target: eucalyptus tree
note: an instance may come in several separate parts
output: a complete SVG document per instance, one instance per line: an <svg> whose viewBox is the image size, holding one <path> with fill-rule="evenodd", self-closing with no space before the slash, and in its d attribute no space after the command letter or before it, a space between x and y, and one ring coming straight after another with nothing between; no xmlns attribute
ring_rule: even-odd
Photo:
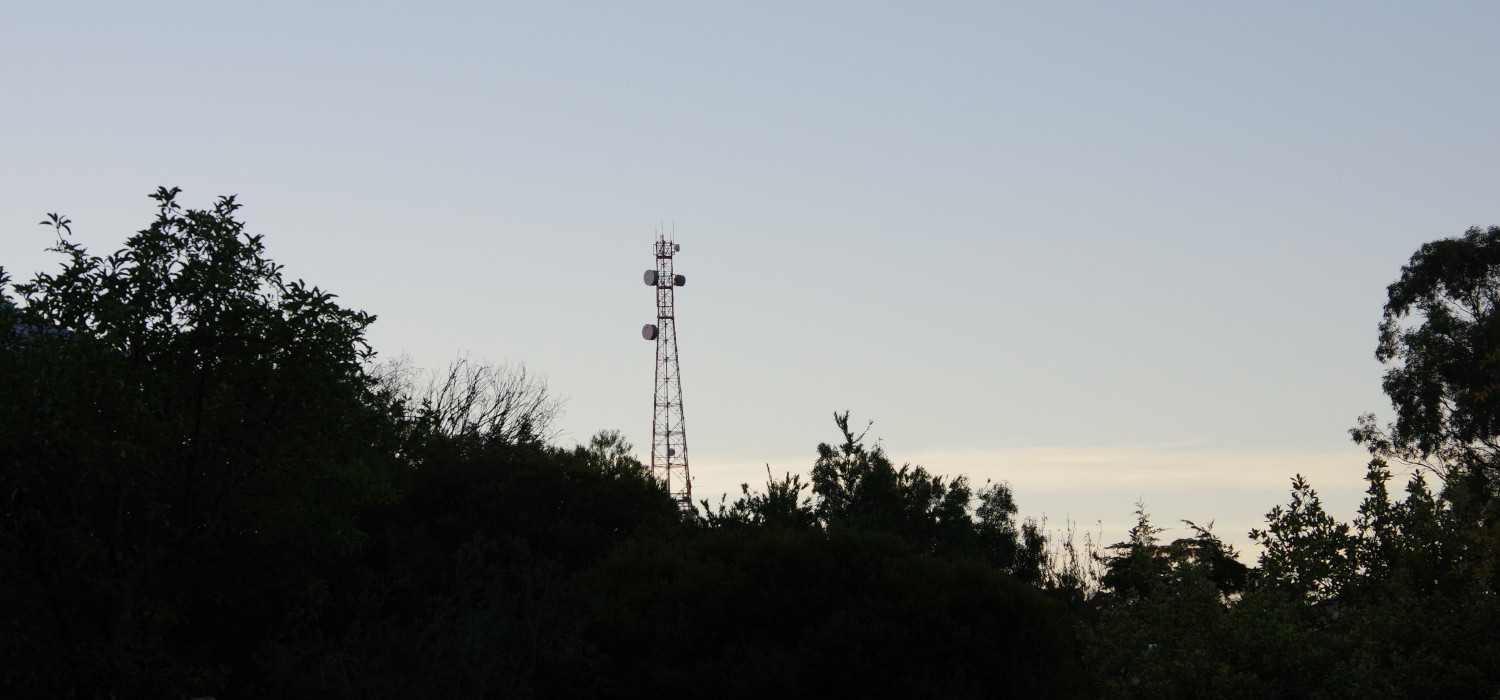
<svg viewBox="0 0 1500 700"><path fill-rule="evenodd" d="M1382 383L1395 411L1395 421L1382 429L1371 415L1363 415L1351 435L1377 455L1433 469L1447 482L1462 481L1493 497L1500 468L1500 293L1500 225L1486 229L1470 228L1462 236L1424 243L1402 269L1400 278L1389 286L1375 356L1389 366Z"/></svg>

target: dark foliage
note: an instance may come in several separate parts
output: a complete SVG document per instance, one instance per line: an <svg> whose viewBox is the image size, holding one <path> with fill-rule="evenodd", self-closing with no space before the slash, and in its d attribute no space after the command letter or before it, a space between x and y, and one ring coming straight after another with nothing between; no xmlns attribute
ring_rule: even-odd
<svg viewBox="0 0 1500 700"><path fill-rule="evenodd" d="M1186 698L1205 697L1411 698L1492 697L1500 690L1500 640L1492 632L1500 622L1500 609L1473 565L1481 558L1417 478L1410 483L1406 500L1393 502L1384 488L1390 473L1377 461L1369 470L1370 490L1353 525L1328 517L1317 494L1300 478L1294 481L1291 505L1271 511L1266 528L1253 533L1265 548L1257 577L1239 595L1225 596L1211 558L1173 567L1163 557L1150 583L1118 600L1087 633L1085 658L1104 697Z"/></svg>
<svg viewBox="0 0 1500 700"><path fill-rule="evenodd" d="M179 207L176 190L160 190L158 219L113 255L99 259L71 240L71 221L51 214L63 268L14 286L0 270L0 589L6 632L0 636L0 695L8 697L635 697L647 690L732 694L1071 697L1087 689L1063 608L1017 579L1039 580L1044 539L1035 523L1017 524L1014 497L1002 483L973 492L965 481L892 466L879 449L867 450L840 415L843 449L820 446L812 497L793 475L701 522L686 519L617 433L604 432L574 450L550 446L548 425L561 406L525 371L459 361L425 389L398 372L373 370L364 332L374 316L341 307L327 291L287 280L237 219L233 197L202 211Z"/></svg>
<svg viewBox="0 0 1500 700"><path fill-rule="evenodd" d="M1382 431L1371 416L1364 416L1352 435L1377 455L1434 469L1447 481L1464 483L1466 490L1488 502L1500 494L1496 470L1500 468L1500 393L1495 392L1500 376L1500 226L1483 230L1474 226L1462 236L1425 243L1402 269L1401 278L1389 286L1375 357L1389 366L1382 385L1396 412L1396 421Z"/></svg>
<svg viewBox="0 0 1500 700"><path fill-rule="evenodd" d="M790 473L780 482L770 475L763 495L742 484L742 497L730 506L721 503L716 513L705 500L706 523L713 527L766 526L799 530L854 531L894 535L922 553L941 556L978 559L1010 573L1027 583L1039 583L1044 579L1045 539L1036 521L1017 522L1018 507L1007 483L986 484L976 495L965 476L949 478L931 474L919 466L895 467L880 446L866 447L863 433L855 435L849 426L849 413L833 415L844 440L838 448L819 443L809 485Z"/></svg>
<svg viewBox="0 0 1500 700"><path fill-rule="evenodd" d="M163 188L156 220L110 257L97 258L72 241L71 220L49 214L62 268L16 285L0 269L0 607L0 697L629 697L707 692L722 696L1494 698L1500 691L1500 538L1496 534L1500 227L1422 246L1391 288L1377 350L1398 420L1382 430L1367 416L1353 433L1375 453L1358 517L1346 524L1329 515L1309 481L1294 477L1290 501L1251 534L1263 550L1254 570L1205 526L1165 544L1141 505L1130 538L1096 557L1049 546L1038 521L1022 520L1008 484L980 486L895 462L835 413L840 442L818 445L809 480L790 473L687 519L615 431L568 450L548 443L560 404L533 375L461 360L423 389L398 372L373 370L364 334L374 316L341 307L329 292L287 279L238 220L233 197L204 210L185 209ZM1419 467L1400 499L1391 496L1389 460Z"/></svg>
<svg viewBox="0 0 1500 700"><path fill-rule="evenodd" d="M714 531L687 540L638 542L616 551L587 584L598 595L591 635L610 659L607 678L612 695L687 694L707 687L724 697L810 696L953 697L1079 697L1085 691L1063 607L1005 574L978 562L926 557L892 535L846 530L829 533L758 528Z"/></svg>
<svg viewBox="0 0 1500 700"><path fill-rule="evenodd" d="M328 292L282 278L257 237L244 234L231 196L208 210L181 210L174 190L159 190L159 218L109 258L99 258L61 237L53 248L65 257L62 270L16 286L21 303L9 302L0 336L0 488L0 552L6 572L4 598L17 606L16 624L0 641L6 685L28 695L167 695L189 688L215 689L233 681L258 642L291 617L319 608L327 591L327 561L361 546L358 509L393 497L384 475L391 406L360 369L368 353L362 334L374 317L339 307Z"/></svg>
<svg viewBox="0 0 1500 700"><path fill-rule="evenodd" d="M680 512L638 462L610 451L623 446L617 435L600 434L590 446L568 451L532 444L489 443L464 446L476 436L430 435L420 463L397 480L403 501L369 510L363 522L371 543L350 565L328 617L276 643L268 652L275 662L270 686L275 696L370 697L562 697L594 694L601 657L582 634L582 597L567 583L628 539L681 529Z"/></svg>
<svg viewBox="0 0 1500 700"><path fill-rule="evenodd" d="M1307 479L1294 477L1290 502L1268 512L1266 525L1250 533L1263 548L1258 568L1244 577L1199 529L1192 548L1159 545L1142 509L1131 542L1118 544L1103 583L1119 596L1087 635L1086 658L1104 697L1489 698L1500 692L1500 607L1495 603L1500 570L1500 538L1496 535L1497 459L1496 361L1500 361L1500 226L1422 245L1390 288L1375 356L1389 366L1383 384L1396 412L1396 422L1382 429L1366 414L1351 433L1375 455L1367 470L1368 492L1352 524L1333 518ZM1386 485L1392 477L1387 459L1414 467L1404 499L1393 499ZM1429 491L1425 475L1437 474L1442 488Z"/></svg>

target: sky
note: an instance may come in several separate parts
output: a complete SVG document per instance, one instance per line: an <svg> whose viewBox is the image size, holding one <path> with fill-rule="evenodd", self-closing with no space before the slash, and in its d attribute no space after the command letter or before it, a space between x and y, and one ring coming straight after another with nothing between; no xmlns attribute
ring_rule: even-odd
<svg viewBox="0 0 1500 700"><path fill-rule="evenodd" d="M67 214L76 240L104 254L150 222L155 188L181 186L183 204L200 208L229 193L289 277L305 279L378 316L368 335L380 355L438 369L461 354L542 374L566 406L557 440L566 446L618 428L645 458L650 442L654 350L638 333L654 316L652 292L639 281L663 226L679 241L677 319L693 494L701 499L811 468L817 443L838 441L832 413L848 409L897 463L1012 484L1023 513L1120 540L1141 500L1159 525L1209 521L1233 545L1286 495L1292 474L1307 474L1337 516L1352 517L1368 456L1346 434L1362 412L1390 415L1373 350L1386 287L1421 243L1500 222L1500 88L1495 3L934 3L15 2L0 12L0 263L16 280L56 267L44 214Z"/></svg>

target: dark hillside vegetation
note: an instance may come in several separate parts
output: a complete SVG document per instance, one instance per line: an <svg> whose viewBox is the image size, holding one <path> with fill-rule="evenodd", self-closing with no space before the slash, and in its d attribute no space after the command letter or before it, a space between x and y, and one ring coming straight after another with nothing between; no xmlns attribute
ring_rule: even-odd
<svg viewBox="0 0 1500 700"><path fill-rule="evenodd" d="M784 507L746 489L746 498L702 520L686 519L616 433L604 432L573 450L548 444L548 423L560 406L522 372L461 361L429 386L375 366L363 333L375 317L341 307L331 293L283 276L225 197L205 211L181 207L176 189L157 191L158 218L109 257L92 256L54 215L61 270L6 287L0 309L0 587L7 623L0 641L0 695L19 697L602 697L733 687L729 694L930 691L953 696L1076 694L1081 687L1071 623L1062 608L1022 581L1038 581L1042 538L1034 525L1016 524L1014 500L1002 485L972 494L966 482L893 466L879 450L866 450L841 415L843 448L820 447L812 496L781 483Z"/></svg>
<svg viewBox="0 0 1500 700"><path fill-rule="evenodd" d="M617 688L629 685L652 692L686 693L712 682L726 697L819 696L1074 697L1088 687L1079 674L1071 628L1064 607L1003 572L980 562L922 555L895 536L851 530L828 533L760 528L748 530L721 530L674 542L640 540L618 550L595 573L588 587L599 592L599 612L589 634L615 662Z"/></svg>
<svg viewBox="0 0 1500 700"><path fill-rule="evenodd" d="M326 595L331 562L363 546L359 509L396 499L386 475L393 448L395 405L361 370L368 355L362 332L374 317L341 308L322 289L283 280L257 237L244 234L231 197L204 211L180 209L174 191L160 190L158 219L113 256L97 258L70 241L60 220L55 250L65 258L62 270L17 286L0 322L0 551L11 624L0 641L4 684L21 696L143 696L196 687L221 687L240 671L230 660L247 658L290 617L315 609Z"/></svg>
<svg viewBox="0 0 1500 700"><path fill-rule="evenodd" d="M571 449L551 444L550 422L561 408L525 370L460 360L434 379L375 363L364 334L374 316L342 307L328 291L285 279L225 197L205 211L180 207L175 189L157 191L158 218L111 256L95 257L73 241L66 218L51 216L62 269L15 285L0 272L0 697L335 697L339 698L720 696L1111 697L1495 697L1500 689L1495 403L1500 344L1500 227L1424 245L1392 287L1378 343L1398 421L1384 428L1364 417L1353 434L1372 449L1367 498L1350 524L1329 517L1312 485L1295 477L1290 500L1252 534L1265 551L1251 568L1207 526L1167 543L1142 505L1128 540L1101 551L1046 537L1043 524L1022 518L1011 488L898 464L836 413L836 440L810 451L809 478L789 473L686 518L617 433L606 431ZM1401 497L1389 487L1401 469L1414 469Z"/></svg>

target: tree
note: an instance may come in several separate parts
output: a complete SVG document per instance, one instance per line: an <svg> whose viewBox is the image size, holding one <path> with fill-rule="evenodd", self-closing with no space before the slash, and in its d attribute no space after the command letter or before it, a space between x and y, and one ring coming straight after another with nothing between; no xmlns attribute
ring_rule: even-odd
<svg viewBox="0 0 1500 700"><path fill-rule="evenodd" d="M1340 523L1325 511L1317 493L1300 474L1292 479L1291 501L1286 507L1276 506L1267 515L1267 527L1251 529L1250 536L1265 548L1259 560L1262 584L1293 593L1296 597L1309 603L1318 603L1336 598L1357 573L1355 554L1357 539L1347 523Z"/></svg>
<svg viewBox="0 0 1500 700"><path fill-rule="evenodd" d="M817 515L811 497L804 495L810 485L801 481L801 475L786 473L781 481L776 479L767 464L767 478L766 491L762 493L752 490L747 482L741 485L742 495L731 506L725 507L723 496L716 513L707 499L702 500L706 523L712 527L729 527L750 525L776 527L797 530L808 530L818 525Z"/></svg>
<svg viewBox="0 0 1500 700"><path fill-rule="evenodd" d="M1463 541L1473 577L1483 578L1490 589L1500 585L1500 532L1493 525L1500 520L1500 380L1500 226L1470 228L1462 236L1424 243L1403 267L1400 278L1389 286L1375 356L1388 367L1382 385L1396 412L1395 421L1383 428L1367 413L1350 434L1384 464L1389 461L1433 472L1440 479L1433 506L1443 524L1445 541ZM1422 501L1422 493L1410 497Z"/></svg>
<svg viewBox="0 0 1500 700"><path fill-rule="evenodd" d="M1384 461L1376 457L1367 467L1367 493L1352 524L1339 522L1324 512L1317 495L1301 477L1294 480L1292 504L1269 512L1267 527L1251 533L1265 548L1261 561L1261 576L1241 603L1283 615L1316 632L1298 645L1326 661L1309 670L1320 678L1303 682L1350 697L1491 696L1500 688L1500 676L1495 673L1500 643L1492 632L1500 617L1495 603L1488 533L1428 489L1422 473L1418 472L1407 482L1405 499L1393 500L1386 485L1392 474ZM1266 664L1258 672L1270 676L1275 668Z"/></svg>
<svg viewBox="0 0 1500 700"><path fill-rule="evenodd" d="M1100 582L1104 589L1129 597L1144 597L1165 577L1166 568L1160 557L1161 549L1157 535L1165 530L1152 524L1143 502L1137 501L1136 522L1131 529L1127 540L1111 545L1107 548L1118 553L1105 561L1105 570Z"/></svg>
<svg viewBox="0 0 1500 700"><path fill-rule="evenodd" d="M301 281L286 281L257 236L245 233L234 197L219 198L209 210L182 209L176 188L156 191L157 218L116 253L101 259L70 240L66 219L53 215L62 269L13 286L0 317L0 488L0 562L7 572L1 593L24 609L19 626L0 640L0 667L27 671L0 681L23 695L204 695L229 681L266 635L317 611L329 563L362 542L356 520L360 507L390 498L385 476L393 405L363 370L373 353L363 337L374 316L340 306L333 295Z"/></svg>
<svg viewBox="0 0 1500 700"><path fill-rule="evenodd" d="M1138 503L1129 539L1108 547L1116 553L1104 561L1106 571L1100 582L1111 595L1096 624L1085 632L1085 658L1095 675L1101 697L1193 698L1198 697L1298 697L1321 661L1321 647L1313 647L1304 603L1277 590L1266 596L1256 589L1246 590L1251 570L1237 559L1236 551L1213 534L1211 528L1184 521L1192 534L1163 545L1159 537L1164 530L1152 524L1144 504Z"/></svg>
<svg viewBox="0 0 1500 700"><path fill-rule="evenodd" d="M1388 367L1382 384L1396 411L1396 421L1382 429L1371 415L1363 415L1351 435L1374 454L1366 472L1367 492L1352 524L1332 518L1309 482L1299 475L1292 480L1291 502L1268 512L1266 525L1249 533L1263 547L1258 574L1237 598L1211 592L1216 562L1233 578L1240 575L1203 528L1189 543L1190 558L1205 562L1173 573L1174 548L1158 545L1142 510L1131 541L1117 545L1105 583L1137 593L1124 605L1108 610L1091 633L1086 653L1105 697L1492 697L1500 687L1500 639L1493 633L1500 619L1494 593L1500 585L1500 538L1494 525L1500 513L1500 380L1500 226L1422 245L1389 288L1375 356ZM1391 461L1416 468L1399 501L1390 494ZM1429 470L1442 481L1436 493L1426 483Z"/></svg>
<svg viewBox="0 0 1500 700"><path fill-rule="evenodd" d="M819 498L816 508L819 518L826 523L892 532L917 539L930 539L934 528L960 514L964 515L971 492L962 476L945 485L941 477L931 475L924 468L905 465L897 470L879 445L867 449L863 441L868 429L856 437L849 426L849 412L833 416L845 440L836 448L824 443L818 444L818 458L811 471L812 490Z"/></svg>
<svg viewBox="0 0 1500 700"><path fill-rule="evenodd" d="M896 534L928 553L979 557L1030 583L1041 583L1046 541L1036 521L1016 522L1017 507L1008 483L989 483L977 493L978 509L972 508L976 496L966 477L935 476L920 466L904 465L897 469L878 444L871 449L863 443L867 430L855 436L849 425L849 412L833 415L844 441L836 448L824 442L817 447L818 457L811 471L814 515L828 529L851 528Z"/></svg>
<svg viewBox="0 0 1500 700"><path fill-rule="evenodd" d="M1377 455L1432 468L1448 483L1463 481L1487 498L1495 497L1500 455L1500 395L1495 392L1500 341L1500 227L1470 228L1463 236L1424 243L1402 269L1400 278L1389 286L1375 357L1389 366L1382 384L1396 411L1396 421L1382 430L1371 415L1363 415L1351 435Z"/></svg>
<svg viewBox="0 0 1500 700"><path fill-rule="evenodd" d="M1038 520L1030 518L1017 522L1018 507L1008 482L987 483L978 493L979 504L975 511L974 533L979 557L1008 571L1026 583L1041 584L1049 572L1045 569L1048 562L1047 539ZM1081 588L1085 583L1072 571L1059 571L1048 583L1049 587L1070 589Z"/></svg>
<svg viewBox="0 0 1500 700"><path fill-rule="evenodd" d="M844 530L891 534L901 538L925 554L978 559L1007 572L1027 583L1067 588L1080 586L1081 579L1062 572L1045 582L1049 558L1041 525L1032 518L1019 523L1014 495L1007 483L987 483L975 493L966 476L950 478L932 474L920 466L895 467L880 446L865 445L866 431L856 435L849 426L849 413L833 414L844 441L836 448L826 443L819 444L809 484L790 472L778 481L767 466L768 478L764 494L742 483L742 495L729 505L725 494L716 510L707 500L702 501L706 524L712 528L764 526L794 530L818 529L828 533Z"/></svg>
<svg viewBox="0 0 1500 700"><path fill-rule="evenodd" d="M1249 568L1238 560L1238 553L1212 533L1213 522L1204 527L1187 520L1181 521L1194 533L1192 537L1179 538L1166 545L1161 544L1157 536L1166 530L1152 524L1143 502L1137 502L1136 522L1131 529L1127 540L1108 546L1117 554L1104 559L1104 572L1099 581L1103 588L1128 600L1143 598L1162 586L1190 575L1200 578L1212 585L1224 599L1244 589L1249 575Z"/></svg>
<svg viewBox="0 0 1500 700"><path fill-rule="evenodd" d="M492 364L477 361L465 355L452 361L446 371L435 375L411 368L404 357L377 368L382 385L403 398L412 422L419 431L452 437L475 438L467 441L475 445L493 442L540 445L555 437L550 427L562 411L563 401L550 394L544 380L528 372L524 365Z"/></svg>

